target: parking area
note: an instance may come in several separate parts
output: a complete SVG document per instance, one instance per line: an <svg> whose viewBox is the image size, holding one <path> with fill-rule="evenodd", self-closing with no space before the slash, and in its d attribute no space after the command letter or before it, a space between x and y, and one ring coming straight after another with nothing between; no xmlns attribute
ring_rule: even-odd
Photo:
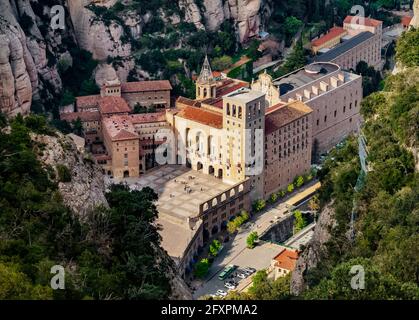
<svg viewBox="0 0 419 320"><path fill-rule="evenodd" d="M224 255L216 258L210 271L210 278L196 290L193 295L195 299L205 295L216 294L217 290L222 290L226 292L232 289L225 288L225 281L233 281L237 283L237 289L244 286L240 285L247 280L248 276L244 279L239 277L239 274L242 274L244 268L248 267L259 270L268 268L273 257L280 252L282 246L276 244L263 242L251 250L246 248L245 245L238 253L236 247L229 248L232 244L227 244L223 250L227 250ZM218 277L225 267L232 264L238 267L232 274L223 281L218 278ZM245 242L245 237L241 237L237 240L237 236L234 242L241 243Z"/></svg>

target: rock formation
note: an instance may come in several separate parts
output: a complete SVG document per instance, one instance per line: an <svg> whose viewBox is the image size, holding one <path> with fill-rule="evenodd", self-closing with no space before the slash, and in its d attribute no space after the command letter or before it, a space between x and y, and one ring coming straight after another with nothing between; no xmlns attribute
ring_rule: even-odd
<svg viewBox="0 0 419 320"><path fill-rule="evenodd" d="M419 28L419 0L414 0L413 7L414 15L410 23L410 26L415 28Z"/></svg>
<svg viewBox="0 0 419 320"><path fill-rule="evenodd" d="M176 25L182 21L192 23L199 29L213 31L218 30L223 22L230 20L235 25L238 41L245 42L251 37L257 35L261 28L261 24L269 14L272 0L178 0L173 2L178 11L168 12L163 8L155 12L140 13L129 7L133 0L124 0L122 9L114 10L112 14L104 16L102 12L111 11L117 0L57 0L55 4L65 7L65 30L53 30L50 23L52 18L50 5L40 0L2 0L0 4L0 78L0 110L12 116L18 113L25 114L29 112L32 100L45 100L45 97L55 98L62 92L62 83L58 69L64 56L67 61L72 46L77 46L92 53L93 58L100 61L96 73L103 73L102 69L108 69L109 60L117 59L118 63L113 65L119 78L125 82L129 73L134 67L132 43L141 38L144 26L154 17L158 16L163 19L164 23ZM137 74L145 74L142 70L138 69ZM96 76L95 79L101 80L101 76Z"/></svg>
<svg viewBox="0 0 419 320"><path fill-rule="evenodd" d="M306 283L304 277L307 271L313 268L317 265L324 254L326 254L325 245L330 238L330 231L335 222L334 217L334 211L331 204L330 204L324 208L320 214L314 230L314 233L312 238L305 249L299 257L294 272L292 273L291 284L291 293L295 295L301 294L306 287Z"/></svg>
<svg viewBox="0 0 419 320"><path fill-rule="evenodd" d="M58 187L64 203L76 214L83 220L84 216L95 207L102 205L107 206L107 202L104 195L105 189L103 175L99 166L95 164L88 154L78 148L74 142L70 137L57 133L57 136L41 135L32 135L33 139L44 146L39 156L40 160L45 167L55 170L55 177L58 182L58 177L57 166L60 165L67 167L71 175L71 181L67 182L59 182Z"/></svg>

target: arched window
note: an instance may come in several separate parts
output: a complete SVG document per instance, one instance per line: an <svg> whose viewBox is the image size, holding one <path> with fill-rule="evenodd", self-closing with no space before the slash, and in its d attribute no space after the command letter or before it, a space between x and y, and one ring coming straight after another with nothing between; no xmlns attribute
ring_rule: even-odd
<svg viewBox="0 0 419 320"><path fill-rule="evenodd" d="M240 105L238 108L238 118L241 119L242 119L242 108Z"/></svg>
<svg viewBox="0 0 419 320"><path fill-rule="evenodd" d="M236 115L236 105L233 104L232 109L232 116L235 117Z"/></svg>
<svg viewBox="0 0 419 320"><path fill-rule="evenodd" d="M207 96L207 90L205 87L203 93L205 94L203 95L205 99Z"/></svg>
<svg viewBox="0 0 419 320"><path fill-rule="evenodd" d="M230 105L231 104L227 103L226 108L226 114L229 115L230 115Z"/></svg>

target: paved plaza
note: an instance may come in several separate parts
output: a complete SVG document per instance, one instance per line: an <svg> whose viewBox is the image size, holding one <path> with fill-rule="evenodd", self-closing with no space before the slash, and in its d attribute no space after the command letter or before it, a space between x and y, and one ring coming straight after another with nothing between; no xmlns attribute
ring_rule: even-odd
<svg viewBox="0 0 419 320"><path fill-rule="evenodd" d="M133 189L141 189L147 186L153 189L159 196L157 205L159 213L183 220L187 218L196 216L199 212L199 205L207 200L211 199L216 195L232 187L211 175L207 175L180 165L169 165L153 170L137 178L128 178L124 179Z"/></svg>
<svg viewBox="0 0 419 320"><path fill-rule="evenodd" d="M121 180L115 180L115 182L124 182L128 184L131 189L140 190L144 187L150 187L157 193L159 197L156 204L159 215L157 222L159 226L159 232L162 237L162 246L175 261L179 261L202 223L201 218L194 223L190 223L188 218L195 217L199 214L199 205L204 202L225 191L231 188L231 185L224 183L220 179L202 173L180 165L167 165L167 166L156 168L137 178L125 178Z"/></svg>

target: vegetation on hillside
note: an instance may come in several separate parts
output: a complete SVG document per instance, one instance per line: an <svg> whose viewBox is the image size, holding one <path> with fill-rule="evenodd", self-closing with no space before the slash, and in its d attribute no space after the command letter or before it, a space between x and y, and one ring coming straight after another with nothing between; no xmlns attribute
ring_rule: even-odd
<svg viewBox="0 0 419 320"><path fill-rule="evenodd" d="M384 90L370 95L363 101L361 111L365 121L363 129L367 142L369 171L363 182L363 188L358 192L353 191L360 171L356 139L349 139L345 147L332 153L320 173L323 186L319 197L322 205L329 203L332 199L337 225L332 231L332 236L327 246L328 256L323 258L318 267L310 271L306 277L310 288L305 294L305 298L350 299L419 299L419 254L418 250L419 238L419 183L418 174L415 170L415 163L411 150L417 147L418 142L419 106L419 73L418 64L405 72L389 76L385 81ZM351 290L350 281L352 276L349 272L351 265L363 265L365 272L365 291ZM354 199L356 203L355 234L354 242L347 239ZM396 51L406 50L405 44L417 31L413 30L402 35ZM411 43L407 49L417 55L419 49L416 44Z"/></svg>
<svg viewBox="0 0 419 320"><path fill-rule="evenodd" d="M3 115L0 119L1 126L0 137L0 299L136 299L158 299L167 298L171 291L169 277L172 261L158 253L160 238L154 224L157 214L155 204L157 196L150 188L145 188L140 191L131 191L125 185L113 185L106 195L110 208L99 207L88 214L82 222L74 212L64 205L58 189L58 181L67 182L72 179L66 166L57 167L58 175L54 174L54 167L45 167L37 159L37 154L42 152L44 146L31 140L30 133L55 134L43 117L32 115L24 119L18 116L9 123L11 130L5 130L7 123ZM65 269L65 290L52 290L50 286L51 275L50 268L54 265L62 265Z"/></svg>

